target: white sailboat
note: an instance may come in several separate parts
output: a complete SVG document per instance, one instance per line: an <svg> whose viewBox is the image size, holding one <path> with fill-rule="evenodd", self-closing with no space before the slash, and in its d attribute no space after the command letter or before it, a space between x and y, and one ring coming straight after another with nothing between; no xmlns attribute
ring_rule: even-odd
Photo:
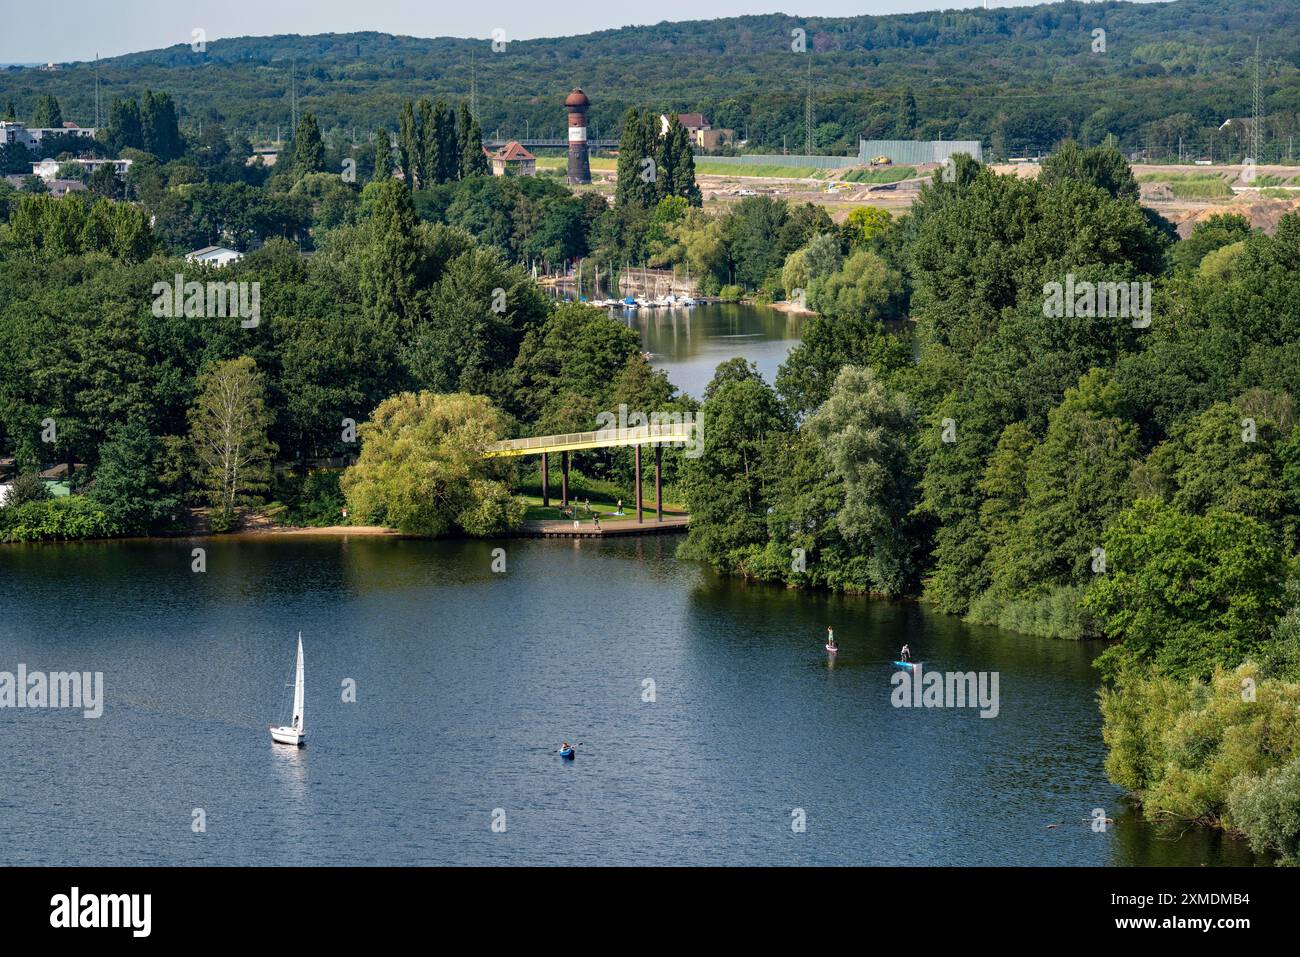
<svg viewBox="0 0 1300 957"><path fill-rule="evenodd" d="M292 723L288 726L275 727L269 728L274 742L288 745L301 746L305 740L304 711L304 663L302 639L299 632L294 690Z"/></svg>

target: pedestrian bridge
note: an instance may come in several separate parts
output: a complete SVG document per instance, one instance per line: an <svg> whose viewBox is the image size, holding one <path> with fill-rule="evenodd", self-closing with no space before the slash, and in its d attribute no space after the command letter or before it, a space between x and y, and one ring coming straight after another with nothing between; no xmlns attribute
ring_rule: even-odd
<svg viewBox="0 0 1300 957"><path fill-rule="evenodd" d="M654 425L632 428L610 428L597 431L515 439L496 442L488 447L484 457L506 457L607 448L675 443L694 443L699 440L696 422Z"/></svg>
<svg viewBox="0 0 1300 957"><path fill-rule="evenodd" d="M484 457L490 458L541 455L541 481L543 506L550 506L549 453L561 452L561 478L560 499L562 507L569 504L569 485L570 453L576 451L630 446L634 448L634 498L638 524L643 523L641 446L654 445L656 522L663 523L662 478L662 451L665 444L690 444L697 455L702 437L698 421L688 421L633 427L613 427L596 431L505 440L494 443L484 452Z"/></svg>

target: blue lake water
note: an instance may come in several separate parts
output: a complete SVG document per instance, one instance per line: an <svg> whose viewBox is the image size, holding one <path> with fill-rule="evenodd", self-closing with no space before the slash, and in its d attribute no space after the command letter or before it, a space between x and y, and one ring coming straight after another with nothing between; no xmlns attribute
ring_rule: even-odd
<svg viewBox="0 0 1300 957"><path fill-rule="evenodd" d="M0 547L0 670L103 671L107 703L98 720L67 710L0 709L0 749L7 769L0 787L0 865L16 864L1221 864L1253 861L1242 845L1211 831L1165 832L1141 821L1104 777L1092 645L1035 639L969 626L919 606L747 586L673 557L677 537L590 541L433 542L384 538L249 537L194 542L185 539ZM972 709L908 709L891 706L891 660L904 641L933 669L999 672L1000 714L984 720ZM272 745L267 728L286 719L292 691L286 685L298 631L306 644L306 748ZM823 648L826 624L833 621L842 651L832 662ZM561 741L581 742L575 762L562 762L553 752ZM1117 822L1096 834L1087 821L1098 806ZM207 548L207 573L191 572L191 548ZM490 571L494 547L506 548L507 573ZM191 830L195 808L204 809L206 833ZM345 680L355 681L356 703L342 701ZM505 814L505 832L491 830L497 808ZM791 830L799 808L807 830Z"/></svg>

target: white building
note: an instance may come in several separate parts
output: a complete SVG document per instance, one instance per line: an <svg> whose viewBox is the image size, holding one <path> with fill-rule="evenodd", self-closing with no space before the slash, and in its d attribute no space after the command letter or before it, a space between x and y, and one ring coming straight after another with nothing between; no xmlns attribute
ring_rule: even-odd
<svg viewBox="0 0 1300 957"><path fill-rule="evenodd" d="M0 145L20 144L30 149L36 149L45 136L68 135L93 141L97 130L93 128L83 128L71 123L65 123L63 127L53 128L29 128L18 122L0 121Z"/></svg>
<svg viewBox="0 0 1300 957"><path fill-rule="evenodd" d="M40 177L48 183L56 179L60 168L65 165L79 165L86 169L88 173L92 173L100 166L111 166L119 177L125 177L133 161L129 159L79 159L57 160L48 158L32 164L32 174Z"/></svg>
<svg viewBox="0 0 1300 957"><path fill-rule="evenodd" d="M188 262L192 262L223 267L243 258L243 253L224 247L216 246L210 246L191 251L185 257Z"/></svg>

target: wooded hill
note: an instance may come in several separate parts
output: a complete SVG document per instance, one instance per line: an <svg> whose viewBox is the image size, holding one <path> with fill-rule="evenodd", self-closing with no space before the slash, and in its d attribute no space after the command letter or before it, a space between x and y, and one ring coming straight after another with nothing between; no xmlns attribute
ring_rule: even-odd
<svg viewBox="0 0 1300 957"><path fill-rule="evenodd" d="M792 51L792 30L803 29L812 59L816 149L825 152L851 152L859 136L978 138L996 150L1046 149L1066 135L1094 143L1113 133L1127 149L1167 150L1182 135L1190 149L1231 117L1250 116L1255 37L1263 40L1267 157L1285 156L1300 108L1296 63L1300 50L1300 5L1288 0L1175 0L1169 3L1054 3L1030 7L836 18L766 15L622 28L577 36L508 42L498 54L485 39L426 39L367 33L232 38L210 41L201 54L184 44L100 61L102 113L114 97L148 88L168 90L180 101L185 125L220 122L228 128L290 129L292 73L296 73L297 109L316 113L324 130L362 133L393 121L405 99L425 95L468 99L473 78L484 133L563 132L562 95L579 84L592 96L591 125L598 135L614 134L620 116L631 105L704 112L715 126L731 127L757 147L803 149L808 58ZM16 67L0 72L0 105L13 101L22 120L45 92L58 96L67 117L88 125L94 117L94 64L78 62L55 72ZM1106 52L1094 52L1095 29L1105 30ZM914 93L917 113L899 106Z"/></svg>

